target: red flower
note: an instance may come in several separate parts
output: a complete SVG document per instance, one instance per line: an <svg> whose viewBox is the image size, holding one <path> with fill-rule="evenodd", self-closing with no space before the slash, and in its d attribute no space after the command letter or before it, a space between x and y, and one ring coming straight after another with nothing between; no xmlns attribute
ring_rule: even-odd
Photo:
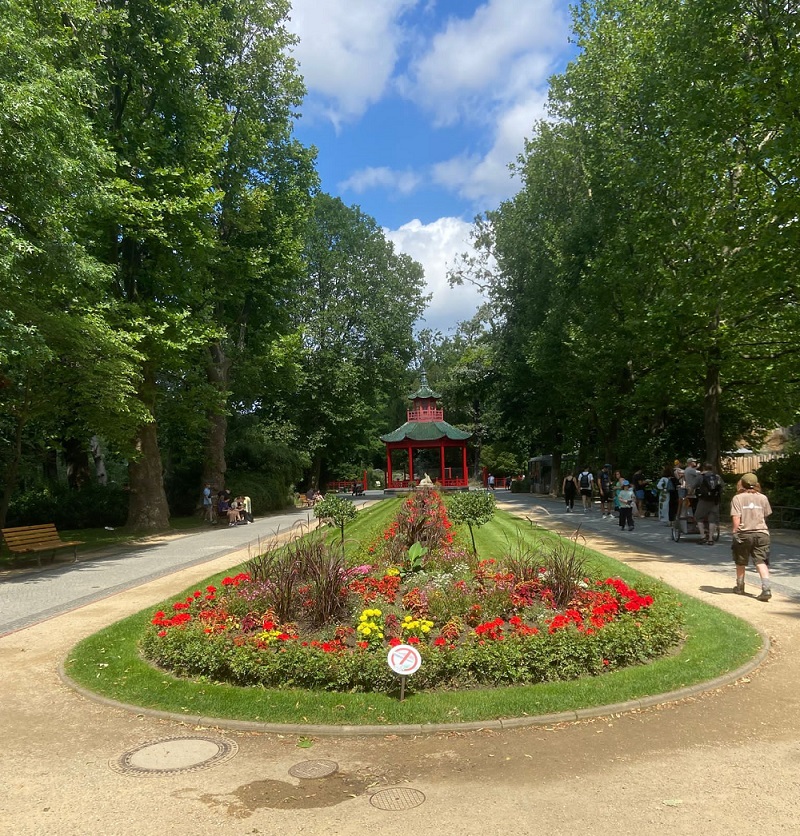
<svg viewBox="0 0 800 836"><path fill-rule="evenodd" d="M158 632L158 636L162 638L166 636L167 634L166 630L162 630Z"/></svg>

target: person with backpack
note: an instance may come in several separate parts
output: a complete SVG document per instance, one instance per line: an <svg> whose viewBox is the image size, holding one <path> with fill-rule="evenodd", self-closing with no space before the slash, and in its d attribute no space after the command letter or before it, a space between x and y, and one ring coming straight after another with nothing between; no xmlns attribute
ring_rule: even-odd
<svg viewBox="0 0 800 836"><path fill-rule="evenodd" d="M584 513L588 513L591 509L593 493L593 474L585 466L578 476L579 487L582 500Z"/></svg>
<svg viewBox="0 0 800 836"><path fill-rule="evenodd" d="M719 511L723 485L722 477L715 473L712 465L706 461L702 467L699 480L696 482L695 493L697 504L695 511L695 518L701 537L700 543L706 545L713 545L718 536L720 516Z"/></svg>

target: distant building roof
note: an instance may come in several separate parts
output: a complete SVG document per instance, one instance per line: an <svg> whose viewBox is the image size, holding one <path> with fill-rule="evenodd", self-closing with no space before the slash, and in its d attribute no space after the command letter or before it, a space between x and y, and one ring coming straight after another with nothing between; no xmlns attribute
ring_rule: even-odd
<svg viewBox="0 0 800 836"><path fill-rule="evenodd" d="M385 443L397 442L405 440L420 441L432 441L444 438L460 441L470 438L473 434L458 429L444 421L419 422L409 421L390 433L379 437Z"/></svg>

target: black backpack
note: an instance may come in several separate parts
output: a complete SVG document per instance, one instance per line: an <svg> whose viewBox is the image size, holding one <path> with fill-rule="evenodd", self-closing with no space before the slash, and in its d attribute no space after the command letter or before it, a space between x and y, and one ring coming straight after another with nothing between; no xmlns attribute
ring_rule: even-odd
<svg viewBox="0 0 800 836"><path fill-rule="evenodd" d="M580 487L583 489L588 489L590 486L590 480L589 475L586 471L580 474Z"/></svg>
<svg viewBox="0 0 800 836"><path fill-rule="evenodd" d="M703 473L702 480L696 491L697 497L714 500L718 500L721 496L722 490L722 479L717 474L711 473Z"/></svg>

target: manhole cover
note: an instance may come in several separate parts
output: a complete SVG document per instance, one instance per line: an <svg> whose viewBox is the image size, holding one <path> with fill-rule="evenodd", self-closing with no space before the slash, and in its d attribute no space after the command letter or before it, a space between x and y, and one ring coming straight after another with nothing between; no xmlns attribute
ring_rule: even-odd
<svg viewBox="0 0 800 836"><path fill-rule="evenodd" d="M370 804L379 809L389 811L401 811L411 809L421 805L425 800L425 796L421 791L410 788L393 788L375 792L370 798Z"/></svg>
<svg viewBox="0 0 800 836"><path fill-rule="evenodd" d="M328 760L307 760L294 765L288 769L289 774L296 778L311 779L315 779L327 777L333 774L338 770L338 763Z"/></svg>
<svg viewBox="0 0 800 836"><path fill-rule="evenodd" d="M235 755L238 750L237 743L226 739L206 737L177 737L156 741L147 742L110 761L111 769L124 774L171 774L189 772L204 769L229 759Z"/></svg>

